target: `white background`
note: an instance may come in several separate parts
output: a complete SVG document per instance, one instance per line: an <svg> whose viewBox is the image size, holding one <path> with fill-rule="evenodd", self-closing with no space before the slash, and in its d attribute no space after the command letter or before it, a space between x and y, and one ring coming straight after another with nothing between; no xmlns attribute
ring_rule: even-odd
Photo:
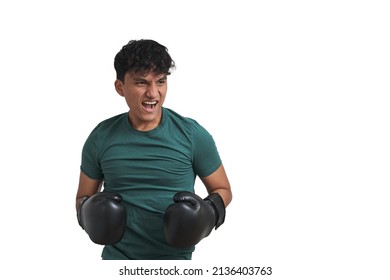
<svg viewBox="0 0 390 280"><path fill-rule="evenodd" d="M77 224L74 207L82 145L92 128L103 119L127 111L126 103L114 90L115 74L112 61L119 49L131 39L154 39L167 46L178 67L169 78L169 89L165 106L197 120L209 130L216 141L231 183L234 196L224 225L199 244L191 262L178 263L184 268L191 266L210 269L214 266L272 266L274 273L268 279L389 279L390 247L389 205L390 127L390 71L390 11L385 1L93 1L37 1L1 1L0 9L1 174L2 178L1 229L1 273L9 279L26 279L49 276L59 279L78 277L89 279L125 279L118 275L118 269L127 266L159 267L163 262L100 262L101 247L92 243ZM195 187L201 196L205 192L199 181ZM231 279L259 279L255 277L235 276Z"/></svg>

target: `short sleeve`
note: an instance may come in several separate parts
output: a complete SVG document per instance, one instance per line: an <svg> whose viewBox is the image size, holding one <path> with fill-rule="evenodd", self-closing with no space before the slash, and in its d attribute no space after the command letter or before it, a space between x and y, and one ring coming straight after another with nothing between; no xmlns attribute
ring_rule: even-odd
<svg viewBox="0 0 390 280"><path fill-rule="evenodd" d="M89 136L86 141L83 147L82 152L82 157L81 164L80 168L82 172L92 179L98 180L103 179L103 175L98 155L99 153L98 137L98 133L97 129L94 129Z"/></svg>
<svg viewBox="0 0 390 280"><path fill-rule="evenodd" d="M210 175L218 169L222 163L214 140L211 134L204 128L198 124L193 131L192 147L193 151L193 165L195 173L200 177L205 177Z"/></svg>

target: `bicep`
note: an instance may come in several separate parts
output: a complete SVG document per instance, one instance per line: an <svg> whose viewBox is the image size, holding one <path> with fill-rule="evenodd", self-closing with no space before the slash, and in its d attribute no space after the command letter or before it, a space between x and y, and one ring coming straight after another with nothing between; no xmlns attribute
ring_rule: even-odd
<svg viewBox="0 0 390 280"><path fill-rule="evenodd" d="M217 192L222 198L226 206L231 202L232 198L231 186L224 168L222 164L221 164L217 170L210 175L205 177L200 178L205 186L209 194L212 193Z"/></svg>
<svg viewBox="0 0 390 280"><path fill-rule="evenodd" d="M100 191L103 181L104 180L99 180L93 179L89 177L84 173L80 170L79 184L76 196L76 208L78 207L78 203L83 197L87 196L91 196L95 194Z"/></svg>

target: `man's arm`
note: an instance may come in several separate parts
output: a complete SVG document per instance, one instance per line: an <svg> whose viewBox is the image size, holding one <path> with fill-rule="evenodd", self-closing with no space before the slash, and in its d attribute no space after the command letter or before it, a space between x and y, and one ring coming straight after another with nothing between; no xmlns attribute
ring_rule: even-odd
<svg viewBox="0 0 390 280"><path fill-rule="evenodd" d="M80 173L79 184L76 196L76 210L77 210L79 206L82 199L86 196L90 197L100 191L103 181L104 180L97 180L89 178L88 176L81 171Z"/></svg>
<svg viewBox="0 0 390 280"><path fill-rule="evenodd" d="M205 186L209 194L214 193L218 193L221 197L224 202L226 208L232 199L232 194L230 184L228 179L224 168L222 164L221 165L215 172L208 176L200 178Z"/></svg>

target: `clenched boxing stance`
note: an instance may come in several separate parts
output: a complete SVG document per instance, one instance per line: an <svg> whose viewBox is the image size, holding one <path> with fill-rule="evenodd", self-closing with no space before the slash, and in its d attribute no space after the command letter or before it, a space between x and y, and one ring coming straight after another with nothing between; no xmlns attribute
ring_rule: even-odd
<svg viewBox="0 0 390 280"><path fill-rule="evenodd" d="M212 137L206 129L197 122L163 106L167 91L168 76L175 65L165 47L152 40L129 41L116 55L114 63L117 76L115 87L118 94L124 98L130 111L107 119L98 124L88 137L83 147L79 185L76 197L76 206L80 225L94 242L105 245L102 252L102 259L191 259L196 244L209 235L213 228L218 228L225 220L225 210L232 198L230 185L223 164ZM195 177L200 177L209 194L204 200L194 193ZM183 101L183 109L189 102Z"/></svg>

